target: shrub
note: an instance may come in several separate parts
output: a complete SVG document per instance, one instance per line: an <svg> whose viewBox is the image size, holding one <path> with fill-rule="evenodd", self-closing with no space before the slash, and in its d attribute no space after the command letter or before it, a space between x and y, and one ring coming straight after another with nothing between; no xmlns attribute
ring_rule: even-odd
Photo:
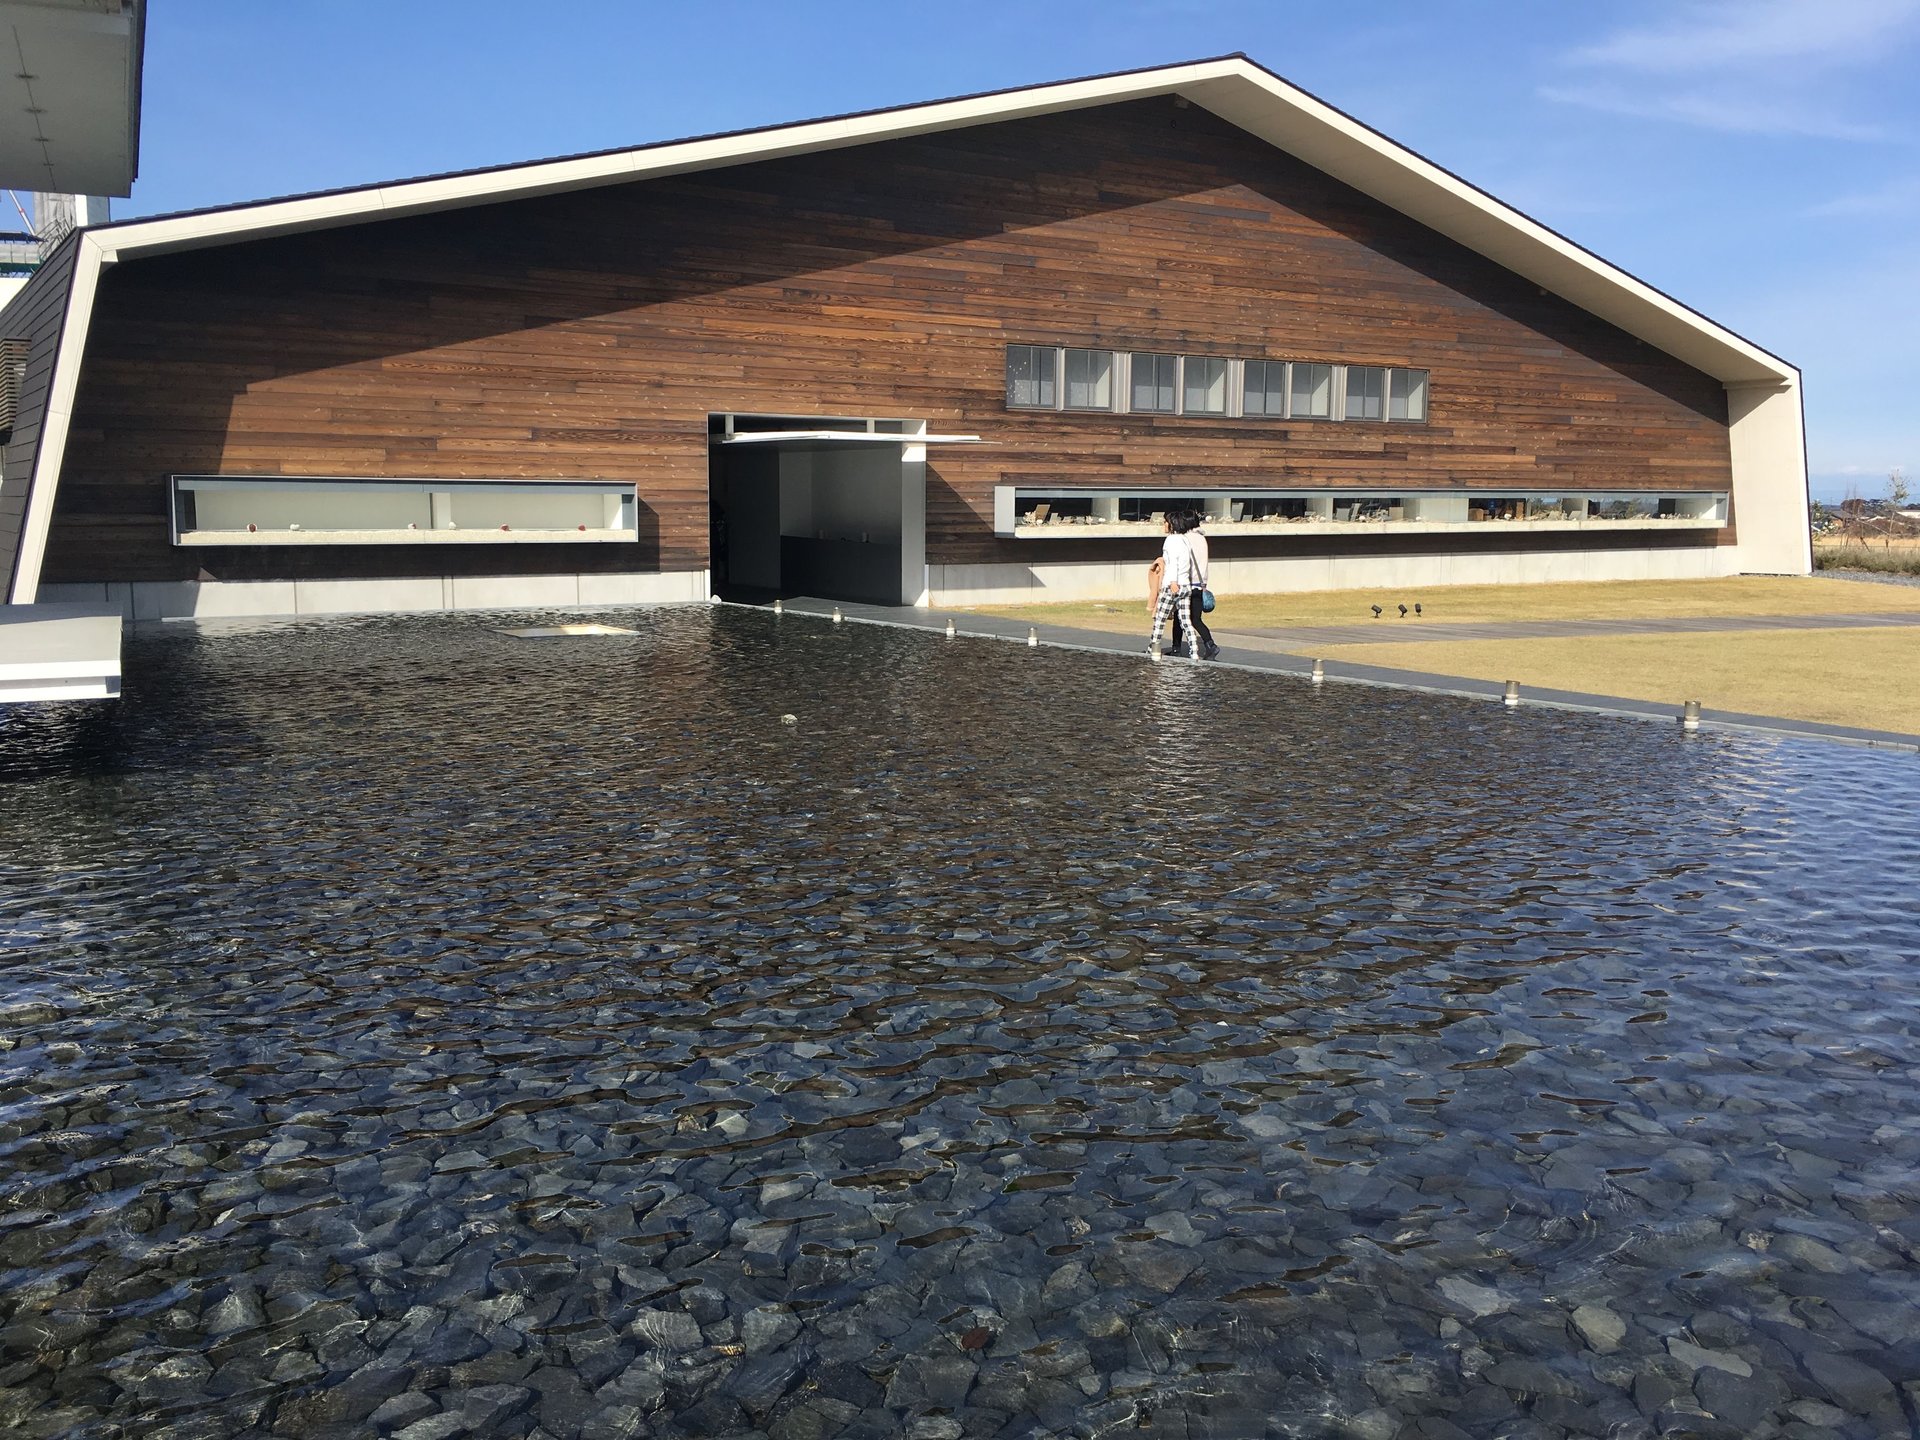
<svg viewBox="0 0 1920 1440"><path fill-rule="evenodd" d="M1888 574L1920 576L1920 553L1912 550L1885 550L1862 546L1816 547L1814 553L1815 570L1858 571Z"/></svg>

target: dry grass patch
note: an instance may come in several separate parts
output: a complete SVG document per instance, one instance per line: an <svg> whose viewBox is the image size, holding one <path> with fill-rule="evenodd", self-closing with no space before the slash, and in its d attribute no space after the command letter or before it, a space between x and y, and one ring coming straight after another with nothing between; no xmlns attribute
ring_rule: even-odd
<svg viewBox="0 0 1920 1440"><path fill-rule="evenodd" d="M1255 595L1223 594L1209 625L1220 631L1370 622L1370 604L1381 604L1396 625L1398 604L1423 603L1426 621L1477 622L1565 619L1622 619L1767 616L1920 611L1920 589L1813 577L1736 577L1706 580L1595 582L1552 584L1327 591ZM1037 622L1122 633L1146 632L1147 616L1144 594L1140 600L977 608L982 612Z"/></svg>
<svg viewBox="0 0 1920 1440"><path fill-rule="evenodd" d="M1516 679L1521 685L1672 703L1698 698L1707 708L1920 734L1920 628L1899 628L1623 636L1552 640L1448 642L1327 647L1323 658L1496 681Z"/></svg>

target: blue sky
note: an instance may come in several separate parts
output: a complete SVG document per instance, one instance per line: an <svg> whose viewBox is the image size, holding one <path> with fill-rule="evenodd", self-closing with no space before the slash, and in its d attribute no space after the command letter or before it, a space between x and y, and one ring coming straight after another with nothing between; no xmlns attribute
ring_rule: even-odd
<svg viewBox="0 0 1920 1440"><path fill-rule="evenodd" d="M1920 307L1920 101L1911 82L1920 53L1920 0L1620 0L1592 6L1522 0L1376 0L1364 9L1291 0L1108 0L1104 4L1001 5L715 0L700 5L522 0L175 0L150 11L140 181L113 213L125 217L757 125L1241 51L1803 368L1815 496L1881 495L1894 465L1920 477L1920 407L1910 369Z"/></svg>

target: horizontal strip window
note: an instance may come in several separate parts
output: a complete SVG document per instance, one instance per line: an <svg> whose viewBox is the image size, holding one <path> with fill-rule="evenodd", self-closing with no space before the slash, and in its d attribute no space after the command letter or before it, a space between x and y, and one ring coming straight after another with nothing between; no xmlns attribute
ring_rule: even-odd
<svg viewBox="0 0 1920 1440"><path fill-rule="evenodd" d="M567 543L634 541L638 535L636 494L631 483L580 481L457 481L422 479L243 477L175 475L170 477L172 543L178 546Z"/></svg>
<svg viewBox="0 0 1920 1440"><path fill-rule="evenodd" d="M995 533L1018 539L1114 538L1157 534L1165 515L1175 510L1196 510L1216 535L1297 533L1300 528L1320 527L1332 533L1448 533L1520 528L1529 531L1643 529L1714 529L1727 524L1727 492L1544 492L1394 491L1357 486L1346 490L1221 489L1198 492L1122 486L1109 489L1003 485L995 487Z"/></svg>
<svg viewBox="0 0 1920 1440"><path fill-rule="evenodd" d="M1430 371L1403 367L1187 355L1018 344L1006 347L1006 402L1008 409L1132 413L1136 414L1374 422L1427 423Z"/></svg>

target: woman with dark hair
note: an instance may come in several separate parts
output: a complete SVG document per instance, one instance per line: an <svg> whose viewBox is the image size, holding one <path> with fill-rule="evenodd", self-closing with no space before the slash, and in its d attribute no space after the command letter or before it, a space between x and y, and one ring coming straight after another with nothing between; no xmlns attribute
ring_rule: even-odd
<svg viewBox="0 0 1920 1440"><path fill-rule="evenodd" d="M1205 619L1204 597L1209 588L1209 548L1207 539L1202 530L1203 517L1199 512L1191 510L1184 513L1188 525L1184 535L1192 555L1193 579L1189 608L1189 619L1199 638L1201 659L1213 660L1220 652ZM1181 648L1183 633L1180 618L1176 617L1174 630L1168 654Z"/></svg>
<svg viewBox="0 0 1920 1440"><path fill-rule="evenodd" d="M1198 661L1201 656L1189 606L1199 593L1194 587L1193 552L1185 536L1191 524L1186 512L1175 511L1165 517L1166 536L1163 543L1148 652L1156 660L1160 654L1160 635L1167 619L1172 615L1188 640L1190 658Z"/></svg>

